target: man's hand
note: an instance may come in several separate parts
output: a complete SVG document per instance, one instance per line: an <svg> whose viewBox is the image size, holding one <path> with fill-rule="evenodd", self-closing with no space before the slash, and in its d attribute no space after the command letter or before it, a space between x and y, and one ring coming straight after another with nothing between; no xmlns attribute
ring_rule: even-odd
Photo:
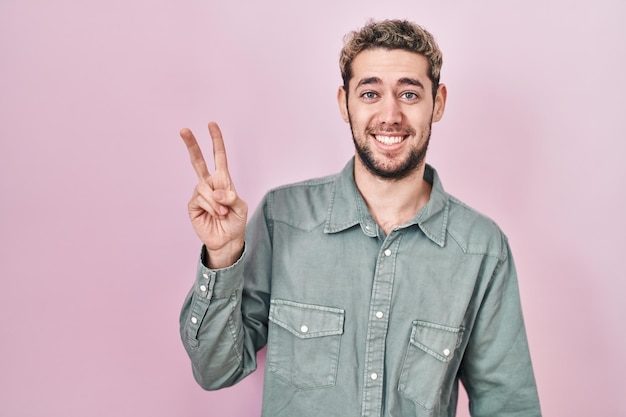
<svg viewBox="0 0 626 417"><path fill-rule="evenodd" d="M194 230L206 247L209 256L208 263L210 268L218 269L232 265L240 256L243 249L248 207L246 202L238 197L228 170L226 153L221 131L216 123L210 122L208 128L213 144L215 171L210 174L200 148L194 136L190 130L185 128L180 131L180 135L186 144L192 164L199 180L188 206L189 214Z"/></svg>

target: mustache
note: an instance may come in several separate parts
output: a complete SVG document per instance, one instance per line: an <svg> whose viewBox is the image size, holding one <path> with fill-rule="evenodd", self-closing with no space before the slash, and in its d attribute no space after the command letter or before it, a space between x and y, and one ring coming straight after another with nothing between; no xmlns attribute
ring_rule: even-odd
<svg viewBox="0 0 626 417"><path fill-rule="evenodd" d="M408 136L416 136L416 130L410 127L392 126L386 126L382 125L380 126L369 126L365 129L365 133L373 135L377 134L390 133L395 135Z"/></svg>

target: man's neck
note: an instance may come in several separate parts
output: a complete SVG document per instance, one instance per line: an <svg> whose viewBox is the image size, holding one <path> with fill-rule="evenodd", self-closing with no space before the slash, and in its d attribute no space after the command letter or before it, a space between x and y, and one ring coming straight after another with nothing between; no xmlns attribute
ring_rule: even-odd
<svg viewBox="0 0 626 417"><path fill-rule="evenodd" d="M363 166L360 160L356 156L354 176L357 187L364 199L370 213L379 226L387 235L395 228L411 220L426 204L430 199L431 185L423 179L425 163L408 176L399 180L393 180L383 179L373 174Z"/></svg>

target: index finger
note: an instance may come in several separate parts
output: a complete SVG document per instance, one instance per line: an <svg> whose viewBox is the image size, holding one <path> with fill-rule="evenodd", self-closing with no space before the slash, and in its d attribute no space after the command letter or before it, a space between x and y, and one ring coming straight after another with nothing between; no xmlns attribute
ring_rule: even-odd
<svg viewBox="0 0 626 417"><path fill-rule="evenodd" d="M218 170L228 172L227 160L225 147L221 131L218 125L214 122L210 122L208 126L209 132L212 139L213 145L213 149L214 159L216 171Z"/></svg>
<svg viewBox="0 0 626 417"><path fill-rule="evenodd" d="M197 175L199 180L201 180L209 177L209 172L204 158L201 150L192 132L189 129L185 128L180 131L180 135L184 142L187 148L192 165Z"/></svg>

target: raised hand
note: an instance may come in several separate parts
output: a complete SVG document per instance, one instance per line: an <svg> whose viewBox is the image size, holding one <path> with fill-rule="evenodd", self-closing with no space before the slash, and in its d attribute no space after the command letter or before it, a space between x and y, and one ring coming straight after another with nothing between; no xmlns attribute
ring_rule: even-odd
<svg viewBox="0 0 626 417"><path fill-rule="evenodd" d="M248 207L246 202L238 197L228 170L226 153L221 131L216 123L212 122L207 126L213 143L213 151L215 166L215 171L210 174L200 148L194 136L190 130L185 128L180 131L180 135L186 144L193 167L198 177L198 182L188 206L189 215L195 232L207 248L209 267L217 269L232 265L239 257L243 249Z"/></svg>

